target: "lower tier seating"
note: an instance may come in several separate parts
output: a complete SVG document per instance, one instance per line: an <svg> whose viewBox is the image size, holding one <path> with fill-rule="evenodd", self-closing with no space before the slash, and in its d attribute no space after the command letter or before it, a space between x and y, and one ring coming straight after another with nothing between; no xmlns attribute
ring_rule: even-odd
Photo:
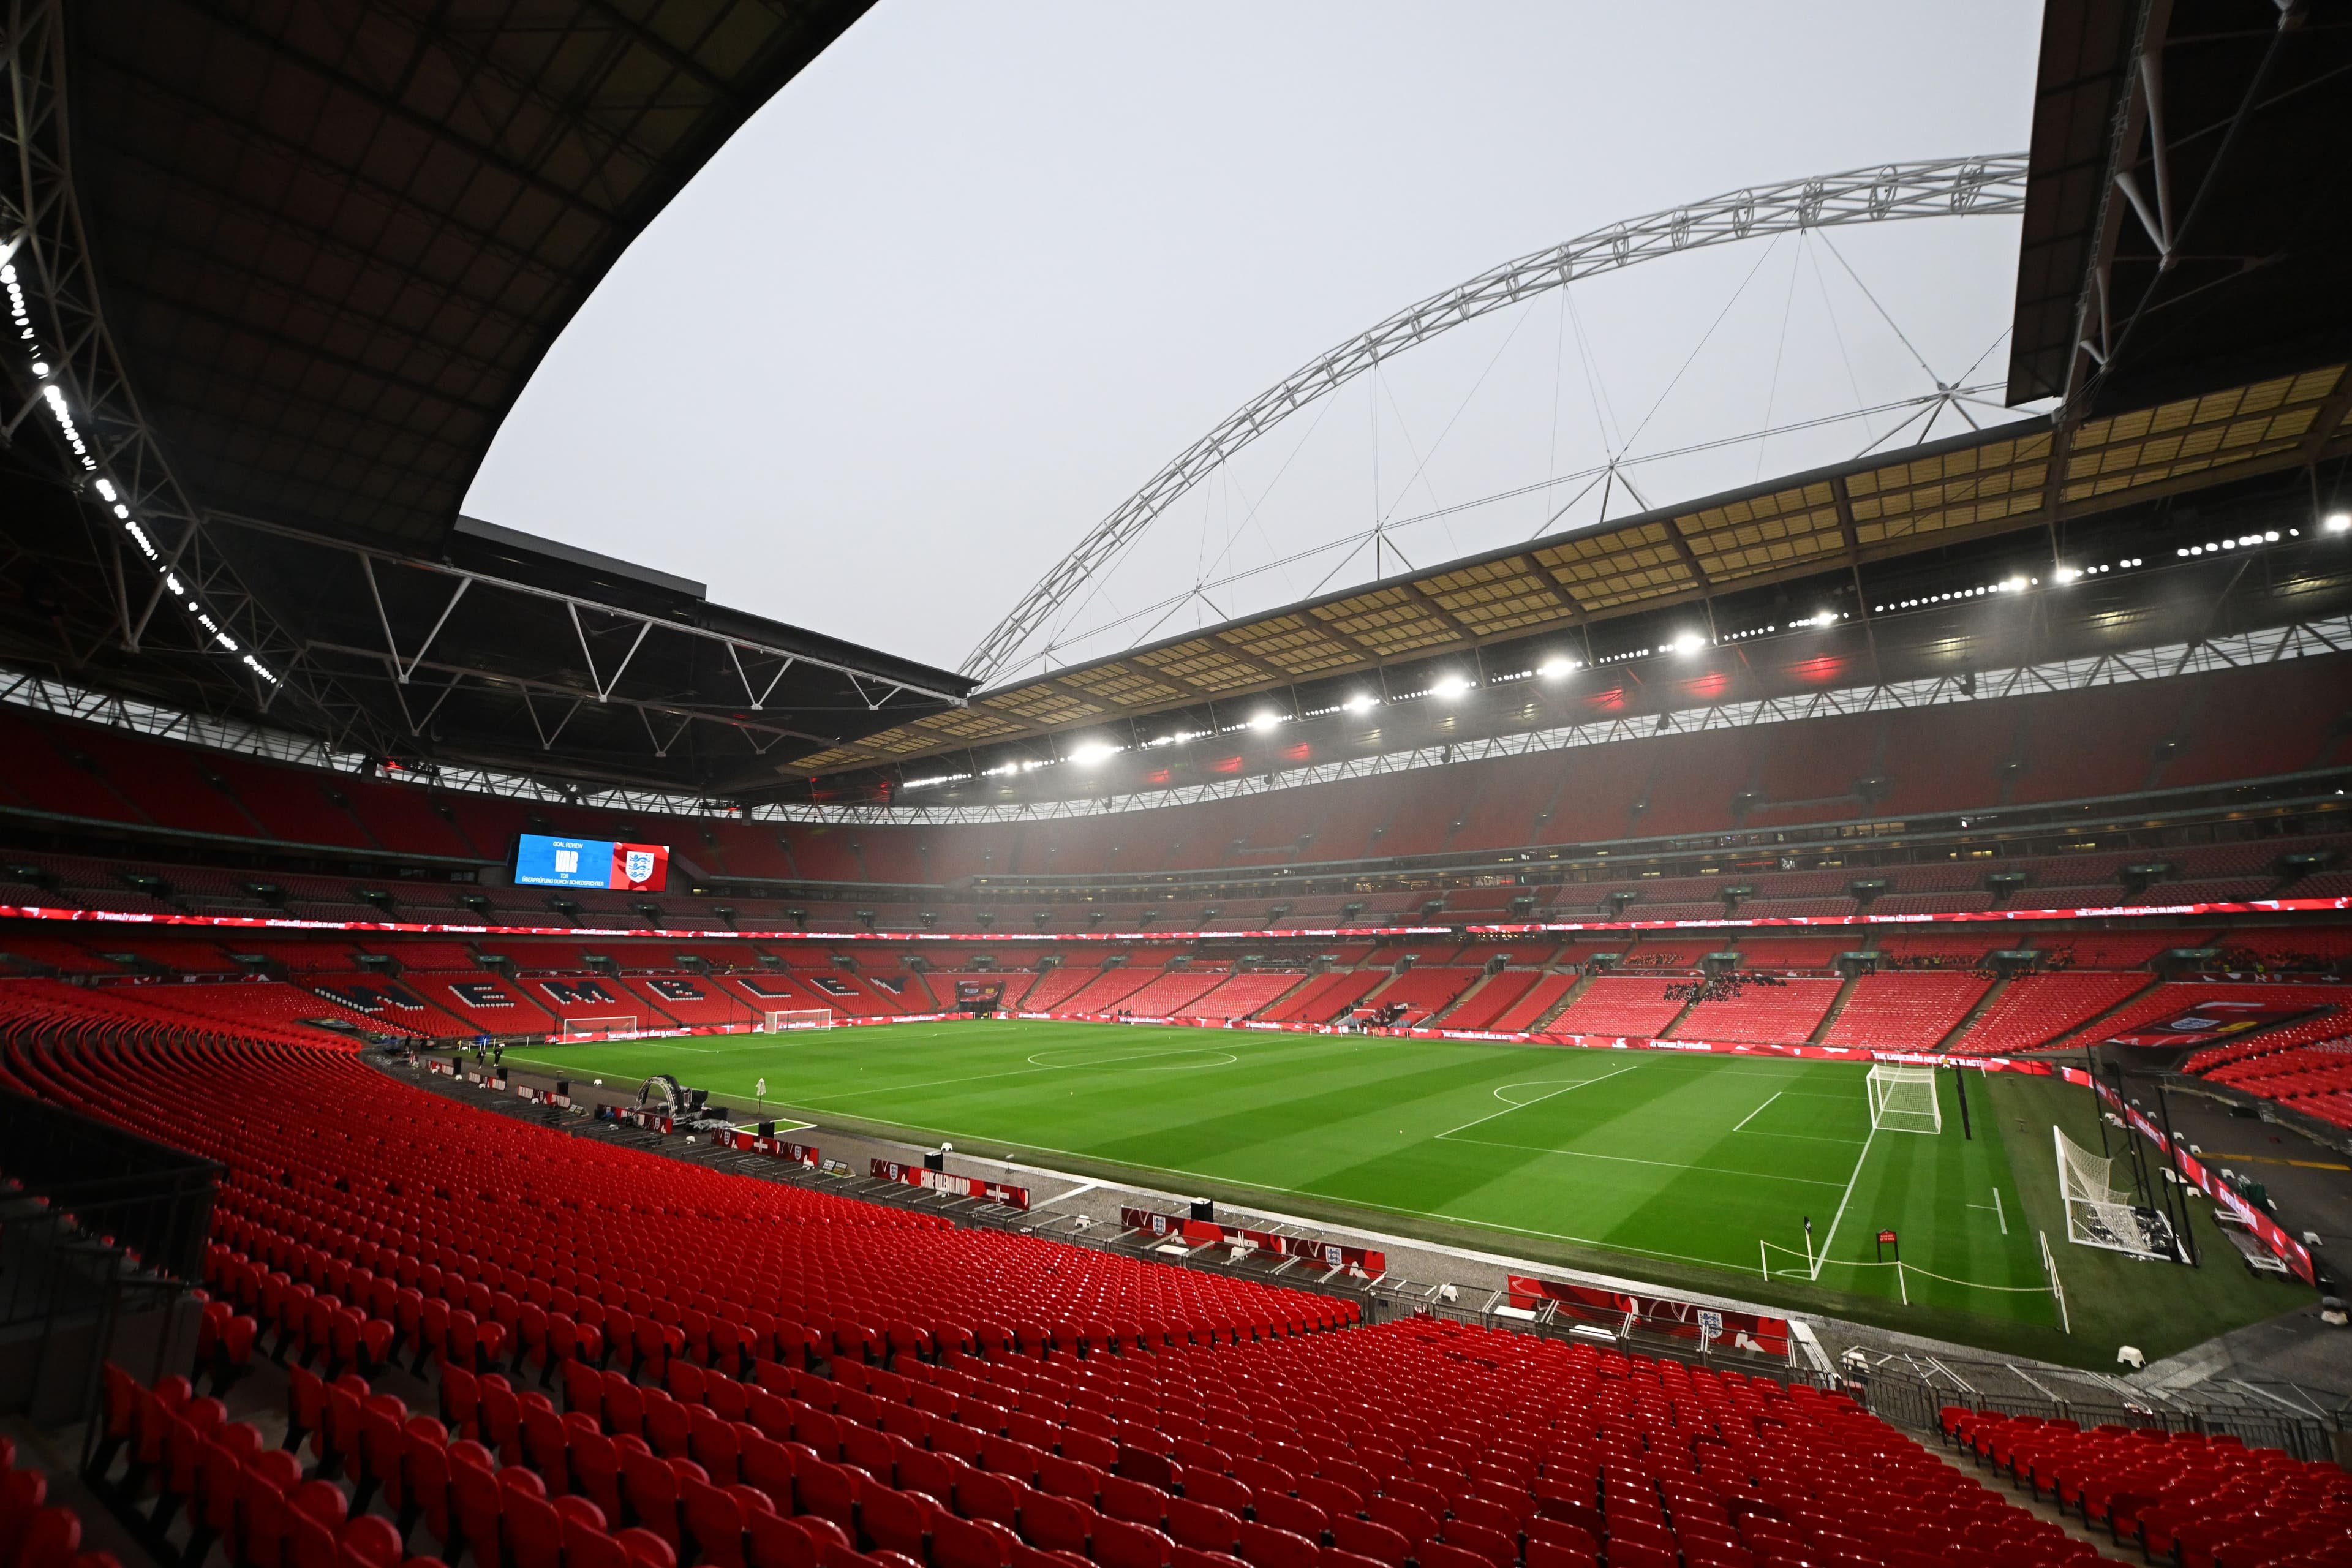
<svg viewBox="0 0 2352 1568"><path fill-rule="evenodd" d="M289 1445L276 1450L176 1373L149 1385L111 1373L96 1480L154 1516L176 1510L237 1568L399 1568L412 1543L488 1568L1722 1568L1882 1563L1902 1568L2033 1567L2086 1560L2090 1550L1937 1459L1839 1394L1431 1319L1352 1329L1353 1304L1025 1237L952 1229L939 1218L715 1171L506 1119L374 1073L352 1053L10 1008L0 1016L0 1067L12 1085L212 1158L225 1166L205 1268L215 1302L199 1354L218 1381L241 1363L285 1363ZM374 1381L425 1377L434 1408L414 1411Z"/></svg>
<svg viewBox="0 0 2352 1568"><path fill-rule="evenodd" d="M2333 1568L2352 1561L2352 1476L2331 1463L2297 1460L2279 1450L2245 1447L2236 1437L2107 1426L2084 1431L2074 1421L1982 1413L1951 1405L1941 1412L1940 1426L1947 1443L2020 1486L2110 1531L2118 1543L2137 1546L2149 1561L2195 1568Z"/></svg>

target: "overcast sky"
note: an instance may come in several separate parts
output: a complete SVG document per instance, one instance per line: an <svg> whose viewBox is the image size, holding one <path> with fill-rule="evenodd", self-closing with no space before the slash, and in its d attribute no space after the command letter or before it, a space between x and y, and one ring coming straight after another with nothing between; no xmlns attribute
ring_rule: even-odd
<svg viewBox="0 0 2352 1568"><path fill-rule="evenodd" d="M2027 143L2040 5L2032 0L1627 6L1593 4L1065 4L885 0L752 120L632 248L557 343L500 433L465 504L468 513L705 581L718 601L952 668L1045 569L1167 460L1265 386L1399 308L1504 260L1620 219L1753 184L1885 162L2020 150ZM1960 372L2003 327L2013 286L2014 221L1970 219L1781 250L1656 262L1621 291L1539 305L1398 375L1406 391L1335 396L1335 417L1248 531L1267 560L1347 515L1398 518L1579 468L1578 439L1606 442L1601 403L1646 409L1734 296L1742 301L1648 442L1699 440L1809 416L1832 383L1870 404L1917 389L1916 363L1854 291L1865 285L1942 377ZM1238 496L1263 498L1277 473L1264 463L1185 524L1181 568L1144 560L1118 588L1121 626L1177 629L1144 614L1160 576L1213 558ZM1867 437L1834 432L1731 453L1651 482L1672 499L1857 450ZM1214 593L1228 614L1303 593L1337 557ZM1400 541L1414 566L1488 542L1466 519ZM2005 344L1974 376L2000 380Z"/></svg>

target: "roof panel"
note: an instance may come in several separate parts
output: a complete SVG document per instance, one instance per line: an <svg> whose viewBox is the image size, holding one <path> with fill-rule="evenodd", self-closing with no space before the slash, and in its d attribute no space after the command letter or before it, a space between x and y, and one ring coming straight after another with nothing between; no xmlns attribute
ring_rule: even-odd
<svg viewBox="0 0 2352 1568"><path fill-rule="evenodd" d="M376 0L225 8L185 0L80 0L69 8L76 177L110 318L148 416L201 504L383 545L437 545L498 426L548 346L625 246L744 119L865 9L866 0L667 0L658 6L583 0L428 7Z"/></svg>

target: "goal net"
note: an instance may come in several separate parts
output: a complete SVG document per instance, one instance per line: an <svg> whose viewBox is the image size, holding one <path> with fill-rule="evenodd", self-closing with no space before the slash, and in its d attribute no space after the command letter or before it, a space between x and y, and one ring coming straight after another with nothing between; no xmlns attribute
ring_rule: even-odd
<svg viewBox="0 0 2352 1568"><path fill-rule="evenodd" d="M1881 1064L1871 1067L1867 1080L1872 1125L1875 1131L1940 1134L1941 1118L1935 1068Z"/></svg>
<svg viewBox="0 0 2352 1568"><path fill-rule="evenodd" d="M834 1024L834 1013L830 1008L772 1010L764 1014L764 1030L771 1033L800 1029L830 1029Z"/></svg>
<svg viewBox="0 0 2352 1568"><path fill-rule="evenodd" d="M635 1038L641 1033L638 1016L632 1015L570 1017L561 1020L557 1039L562 1042L575 1042Z"/></svg>
<svg viewBox="0 0 2352 1568"><path fill-rule="evenodd" d="M2071 1142L2060 1128L2053 1126L2057 1173L2065 1210L2068 1239L2075 1244L2105 1248L2144 1258L2164 1258L2171 1254L2169 1231L2158 1215L2136 1205L2133 1191L2116 1183L2113 1171L2116 1159L2092 1153Z"/></svg>

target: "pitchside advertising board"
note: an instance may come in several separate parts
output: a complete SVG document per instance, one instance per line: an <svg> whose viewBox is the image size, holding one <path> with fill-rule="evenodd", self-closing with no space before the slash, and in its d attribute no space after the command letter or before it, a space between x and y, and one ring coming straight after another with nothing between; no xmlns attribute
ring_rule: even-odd
<svg viewBox="0 0 2352 1568"><path fill-rule="evenodd" d="M520 885L607 889L656 893L665 889L668 847L526 834L518 837L513 879Z"/></svg>

